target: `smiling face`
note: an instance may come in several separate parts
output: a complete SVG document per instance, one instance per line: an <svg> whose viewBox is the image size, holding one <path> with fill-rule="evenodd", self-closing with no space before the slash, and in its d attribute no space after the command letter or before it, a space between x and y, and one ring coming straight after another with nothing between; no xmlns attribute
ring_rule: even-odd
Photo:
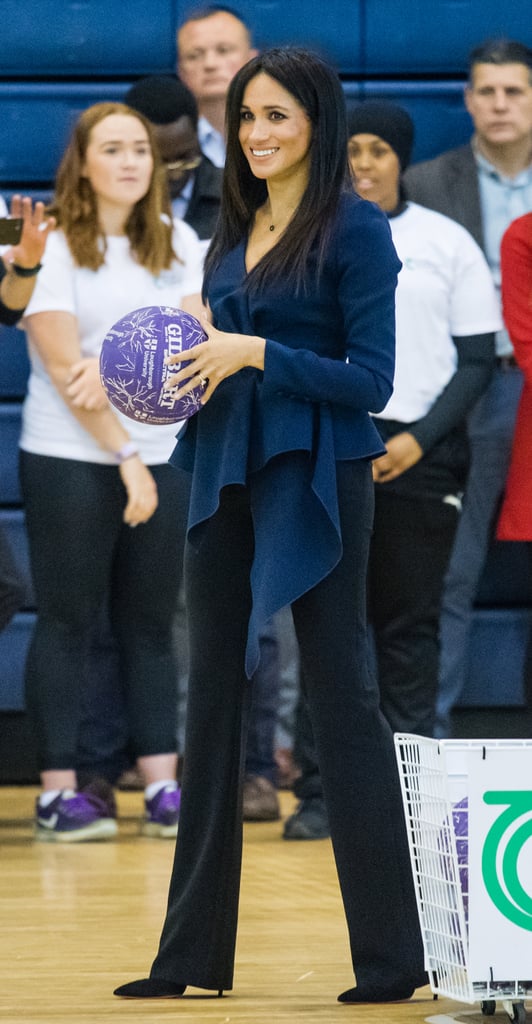
<svg viewBox="0 0 532 1024"><path fill-rule="evenodd" d="M145 128L141 121L133 115L111 114L97 123L91 130L83 166L83 174L89 181L94 191L100 211L104 208L131 209L149 190L154 164L149 138Z"/></svg>
<svg viewBox="0 0 532 1024"><path fill-rule="evenodd" d="M498 65L487 63L479 63L473 67L471 85L466 89L465 96L466 107L472 118L479 141L491 146L509 145L532 140L532 86L530 69L523 64L515 63Z"/></svg>
<svg viewBox="0 0 532 1024"><path fill-rule="evenodd" d="M204 103L225 98L230 82L236 73L256 52L250 45L249 34L244 24L230 12L220 11L206 17L185 23L178 33L178 72L181 79L193 93L200 106Z"/></svg>
<svg viewBox="0 0 532 1024"><path fill-rule="evenodd" d="M397 153L379 136L363 133L351 137L348 142L348 155L351 168L355 178L356 189L360 196L377 204L382 210L391 211L397 206L399 199L400 162Z"/></svg>
<svg viewBox="0 0 532 1024"><path fill-rule="evenodd" d="M284 89L275 79L262 72L248 83L243 96L240 117L239 141L254 176L268 181L290 179L297 175L306 182L310 163L309 153L312 136L312 125L305 111L290 92Z"/></svg>

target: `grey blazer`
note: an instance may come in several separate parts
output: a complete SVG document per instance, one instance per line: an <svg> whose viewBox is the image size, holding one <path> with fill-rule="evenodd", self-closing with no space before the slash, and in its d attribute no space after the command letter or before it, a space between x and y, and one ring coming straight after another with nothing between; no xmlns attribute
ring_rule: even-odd
<svg viewBox="0 0 532 1024"><path fill-rule="evenodd" d="M403 181L407 196L412 201L448 216L464 226L471 234L483 250L485 249L483 233L478 172L471 144L448 151L429 161L419 163L407 169Z"/></svg>

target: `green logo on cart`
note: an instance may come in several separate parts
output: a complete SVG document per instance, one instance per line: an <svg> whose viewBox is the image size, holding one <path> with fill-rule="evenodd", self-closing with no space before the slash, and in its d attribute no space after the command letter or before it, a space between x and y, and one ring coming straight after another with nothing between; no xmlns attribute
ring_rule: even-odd
<svg viewBox="0 0 532 1024"><path fill-rule="evenodd" d="M497 909L511 922L524 929L532 932L532 894L526 892L519 878L517 866L519 856L523 847L532 835L532 791L489 791L484 794L484 802L488 804L506 805L506 809L496 819L486 837L482 855L482 874L486 889Z"/></svg>

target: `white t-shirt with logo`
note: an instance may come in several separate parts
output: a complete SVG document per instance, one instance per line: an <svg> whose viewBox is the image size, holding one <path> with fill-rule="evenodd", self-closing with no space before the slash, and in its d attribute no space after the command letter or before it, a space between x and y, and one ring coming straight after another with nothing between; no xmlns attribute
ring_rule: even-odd
<svg viewBox="0 0 532 1024"><path fill-rule="evenodd" d="M81 357L98 357L104 337L111 326L131 310L150 305L179 306L183 296L202 291L204 248L192 228L177 219L174 223L174 250L183 262L174 261L172 267L155 276L132 257L128 237L108 236L105 263L96 271L76 266L62 230L54 231L48 239L41 270L21 325L27 332L31 370L23 412L23 426L20 444L24 450L32 453L100 463L114 463L113 454L102 448L75 418L53 384L31 340L31 315L42 312L69 312L77 318ZM167 462L181 424L151 425L139 423L114 410L132 440L138 445L141 458L147 466Z"/></svg>
<svg viewBox="0 0 532 1024"><path fill-rule="evenodd" d="M396 296L396 365L393 394L386 407L377 417L411 424L425 416L455 373L457 365L457 350L452 338L498 331L501 326L500 309L490 271L482 251L468 232L448 217L410 202L405 211L389 220L394 244L403 266L399 274Z"/></svg>

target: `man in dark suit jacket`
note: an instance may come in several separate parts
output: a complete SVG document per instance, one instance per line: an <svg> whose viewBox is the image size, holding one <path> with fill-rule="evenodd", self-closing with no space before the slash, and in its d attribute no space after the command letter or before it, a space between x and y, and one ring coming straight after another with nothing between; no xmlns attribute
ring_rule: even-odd
<svg viewBox="0 0 532 1024"><path fill-rule="evenodd" d="M485 252L496 282L500 287L499 245L503 232L511 221L532 209L532 50L517 42L503 40L485 43L471 53L469 82L465 91L465 102L476 129L471 143L443 154L430 161L415 165L406 172L404 183L410 199L453 218L467 228ZM522 375L516 364L507 332L497 335L497 359L492 381L470 416L469 429L471 460L464 506L447 575L442 610L440 635L441 643L440 688L437 709L437 736L450 735L450 713L465 684L472 610L507 475L517 406L522 386Z"/></svg>
<svg viewBox="0 0 532 1024"><path fill-rule="evenodd" d="M220 204L223 171L202 154L198 137L198 110L193 94L180 80L173 76L147 76L135 83L125 95L124 102L141 113L152 123L161 155L167 171L173 212L192 227L201 239L211 239L217 218Z"/></svg>
<svg viewBox="0 0 532 1024"><path fill-rule="evenodd" d="M223 170L217 167L206 157L202 156L201 161L194 173L192 193L183 217L184 221L194 228L200 239L206 240L212 237L219 210Z"/></svg>
<svg viewBox="0 0 532 1024"><path fill-rule="evenodd" d="M469 231L481 248L485 248L484 242L480 192L477 168L472 143L468 144L444 153L432 160L412 166L405 172L404 181L409 198L422 205L452 217Z"/></svg>

